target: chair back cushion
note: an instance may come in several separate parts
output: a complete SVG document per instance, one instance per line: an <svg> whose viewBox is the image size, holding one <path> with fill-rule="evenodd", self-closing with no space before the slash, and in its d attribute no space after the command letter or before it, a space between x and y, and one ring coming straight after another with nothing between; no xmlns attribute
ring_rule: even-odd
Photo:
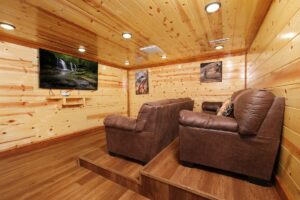
<svg viewBox="0 0 300 200"><path fill-rule="evenodd" d="M179 125L179 114L181 110L193 110L194 102L191 98L180 98L178 99L168 99L159 101L144 103L140 110L137 119L137 124L144 122L145 126L143 131L150 132L154 133L153 140L154 148L153 150L157 152L159 151L168 144L178 135Z"/></svg>
<svg viewBox="0 0 300 200"><path fill-rule="evenodd" d="M192 110L194 105L194 101L192 99L188 98L179 98L177 99L167 99L151 102L144 103L141 108L137 117L137 126L139 126L139 124L144 125L144 131L152 132L157 131L158 131L167 127L171 125L173 126L178 125L179 113L182 109ZM168 118L160 117L163 115L168 115L169 117ZM163 119L158 119L159 117Z"/></svg>
<svg viewBox="0 0 300 200"><path fill-rule="evenodd" d="M257 135L258 131L266 116L269 110L273 103L275 96L270 92L266 90L249 89L249 90L244 91L237 96L234 100L235 101L234 108L234 116L238 123L239 129L239 133L242 135Z"/></svg>
<svg viewBox="0 0 300 200"><path fill-rule="evenodd" d="M242 93L250 89L241 89L243 90L239 90L233 93L231 97L231 100L233 104L235 103L235 99Z"/></svg>

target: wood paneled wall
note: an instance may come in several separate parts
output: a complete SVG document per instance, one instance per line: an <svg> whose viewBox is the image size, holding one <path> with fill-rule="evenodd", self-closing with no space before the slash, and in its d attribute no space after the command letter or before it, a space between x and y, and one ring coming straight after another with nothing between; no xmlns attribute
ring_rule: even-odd
<svg viewBox="0 0 300 200"><path fill-rule="evenodd" d="M50 94L48 89L39 89L38 82L38 50L9 43L0 42L0 151L2 151L16 148L20 146L29 144L68 134L89 128L103 125L103 119L107 114L114 113L127 115L127 71L102 65L99 65L99 83L97 91L71 91L71 96L79 96L90 97L85 107L77 107L61 108L58 101L47 100ZM54 95L59 96L61 90L53 90Z"/></svg>
<svg viewBox="0 0 300 200"><path fill-rule="evenodd" d="M148 68L149 76L149 94L143 95L136 95L135 90L135 73L140 70L129 70L129 95L130 103L129 107L130 111L130 116L136 116L141 106L144 102L153 101L161 99L170 98L189 97L196 101L194 110L199 111L201 110L201 105L203 101L223 101L231 95L234 91L245 88L245 55L239 55L239 56L219 58L220 59L207 60L199 62L195 62L163 66L159 67ZM214 61L223 61L223 81L214 83L200 83L200 64L204 62L211 62Z"/></svg>
<svg viewBox="0 0 300 200"><path fill-rule="evenodd" d="M248 87L261 88L265 88L269 89L278 96L286 97L286 105L283 134L283 138L277 178L279 182L287 194L292 199L300 199L300 34L300 0L274 0L266 17L248 53L248 70L247 77Z"/></svg>

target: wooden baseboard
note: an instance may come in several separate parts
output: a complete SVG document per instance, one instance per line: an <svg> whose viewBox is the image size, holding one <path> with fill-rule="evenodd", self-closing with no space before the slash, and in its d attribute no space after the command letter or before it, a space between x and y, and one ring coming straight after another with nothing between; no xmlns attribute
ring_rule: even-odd
<svg viewBox="0 0 300 200"><path fill-rule="evenodd" d="M281 198L283 200L288 200L290 199L287 194L283 187L282 186L277 176L275 176L275 186L276 190Z"/></svg>
<svg viewBox="0 0 300 200"><path fill-rule="evenodd" d="M104 127L102 126L98 126L100 127L95 127L79 131L75 132L62 136L41 141L34 143L24 145L17 148L7 150L0 152L0 158L7 157L11 156L28 152L42 148L58 143L80 136L95 132L104 130Z"/></svg>

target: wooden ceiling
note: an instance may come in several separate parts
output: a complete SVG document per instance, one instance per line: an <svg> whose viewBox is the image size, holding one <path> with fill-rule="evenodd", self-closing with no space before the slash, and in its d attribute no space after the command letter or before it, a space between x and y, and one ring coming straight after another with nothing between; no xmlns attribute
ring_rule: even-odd
<svg viewBox="0 0 300 200"><path fill-rule="evenodd" d="M41 47L91 59L114 66L133 68L151 66L179 61L189 61L213 55L244 51L251 43L269 7L272 0L219 0L222 6L218 12L211 14L205 12L205 5L213 0L0 0L0 21L12 23L16 26L16 30L10 31L0 30L0 39L35 47ZM140 51L139 48L153 44L158 45L169 57L163 61L159 54L148 55ZM222 38L231 38L224 45L225 49L217 51L208 41ZM133 37L129 40L123 39L121 35L124 31L132 32ZM86 46L86 54L79 54L77 50L80 44ZM124 60L129 60L130 66L124 66Z"/></svg>

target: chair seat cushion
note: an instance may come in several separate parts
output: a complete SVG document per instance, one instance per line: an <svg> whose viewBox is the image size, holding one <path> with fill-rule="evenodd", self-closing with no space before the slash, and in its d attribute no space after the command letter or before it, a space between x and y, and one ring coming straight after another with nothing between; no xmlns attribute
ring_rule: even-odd
<svg viewBox="0 0 300 200"><path fill-rule="evenodd" d="M226 131L237 132L238 130L238 126L237 122L234 118L221 116L218 116L205 113L189 111L188 110L184 110L180 112L180 118L179 120L181 125L186 126L201 128L208 129L221 130Z"/></svg>

